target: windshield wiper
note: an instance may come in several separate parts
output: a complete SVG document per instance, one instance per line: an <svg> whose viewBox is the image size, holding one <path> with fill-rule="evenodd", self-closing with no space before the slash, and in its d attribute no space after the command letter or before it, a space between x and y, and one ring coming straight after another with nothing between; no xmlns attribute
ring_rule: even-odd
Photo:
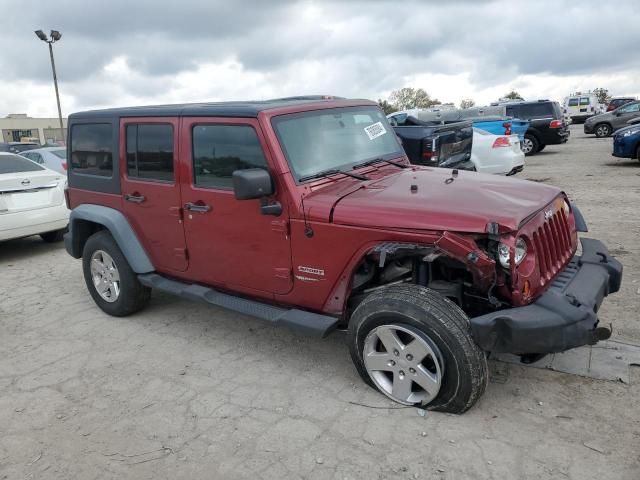
<svg viewBox="0 0 640 480"><path fill-rule="evenodd" d="M353 166L353 169L355 169L371 165L375 163L382 162L404 169L404 168L408 168L408 165L406 165L393 161L382 158L375 158L370 160L369 160Z"/></svg>
<svg viewBox="0 0 640 480"><path fill-rule="evenodd" d="M313 179L320 178L332 175L339 174L343 174L350 177L360 180L369 180L369 178L363 175L356 174L338 169L327 169L329 170L322 171L315 174L310 175L299 178L298 181L301 182Z"/></svg>

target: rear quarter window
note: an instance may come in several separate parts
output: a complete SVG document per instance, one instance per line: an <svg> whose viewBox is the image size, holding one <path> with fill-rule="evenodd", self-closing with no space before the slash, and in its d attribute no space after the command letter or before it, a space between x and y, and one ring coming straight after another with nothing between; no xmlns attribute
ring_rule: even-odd
<svg viewBox="0 0 640 480"><path fill-rule="evenodd" d="M72 127L71 136L71 169L73 173L106 177L111 177L113 173L113 154L112 150L113 138L113 128L111 124L103 123L88 124L77 124Z"/></svg>
<svg viewBox="0 0 640 480"><path fill-rule="evenodd" d="M541 102L539 103L524 104L520 106L520 114L521 118L526 119L545 117L552 117L554 114L554 110L552 102Z"/></svg>

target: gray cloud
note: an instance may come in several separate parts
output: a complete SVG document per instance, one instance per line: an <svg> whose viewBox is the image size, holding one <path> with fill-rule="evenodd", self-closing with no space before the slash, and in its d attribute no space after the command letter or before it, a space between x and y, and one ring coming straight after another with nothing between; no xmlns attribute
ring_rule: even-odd
<svg viewBox="0 0 640 480"><path fill-rule="evenodd" d="M20 1L3 2L3 47L0 51L0 67L5 81L17 86L25 82L48 85L51 76L46 47L34 37L33 30L55 28L63 32L62 41L54 47L62 87L78 106L118 103L124 95L141 98L158 96L178 74L197 71L201 65L235 61L247 72L255 72L266 76L291 75L293 66L302 62L324 64L320 85L343 87L339 93L359 96L359 91L369 95L400 87L404 78L430 73L455 74L468 71L472 83L481 89L523 74L547 74L559 76L640 70L640 57L633 54L640 40L640 9L636 0L620 0L614 8L603 8L600 2L584 0L578 4L566 1L545 0L533 3L525 0L429 2L415 0L287 1L140 0L89 2L78 0L57 0L26 9ZM104 69L118 58L125 58L129 74L123 78L110 78L105 86Z"/></svg>

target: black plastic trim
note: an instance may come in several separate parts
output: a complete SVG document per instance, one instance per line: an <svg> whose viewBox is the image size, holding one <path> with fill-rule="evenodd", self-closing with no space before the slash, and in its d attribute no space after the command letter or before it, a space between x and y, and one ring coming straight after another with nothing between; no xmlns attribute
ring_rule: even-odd
<svg viewBox="0 0 640 480"><path fill-rule="evenodd" d="M141 283L146 286L163 291L194 301L198 301L218 306L244 314L252 316L274 323L282 324L294 331L302 334L325 337L335 329L338 322L338 318L301 310L281 307L220 292L211 288L195 284L190 284L167 278L155 273L138 275Z"/></svg>
<svg viewBox="0 0 640 480"><path fill-rule="evenodd" d="M477 344L486 351L519 354L540 354L560 352L583 345L597 343L599 336L596 330L598 323L597 313L604 298L620 289L623 268L620 262L611 256L603 243L593 239L581 239L583 256L575 256L544 293L531 305L502 310L476 317L470 320L473 336Z"/></svg>

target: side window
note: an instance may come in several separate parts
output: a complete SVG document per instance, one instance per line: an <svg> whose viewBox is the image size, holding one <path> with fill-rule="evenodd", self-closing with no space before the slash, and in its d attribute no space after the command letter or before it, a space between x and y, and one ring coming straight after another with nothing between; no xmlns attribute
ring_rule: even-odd
<svg viewBox="0 0 640 480"><path fill-rule="evenodd" d="M113 172L113 159L112 155L113 129L111 124L77 124L72 126L71 137L71 169L73 173L80 174L93 175L105 177L111 177Z"/></svg>
<svg viewBox="0 0 640 480"><path fill-rule="evenodd" d="M507 106L506 109L506 115L514 118L519 117L518 111L515 107L511 106Z"/></svg>
<svg viewBox="0 0 640 480"><path fill-rule="evenodd" d="M618 111L622 113L629 113L636 112L640 111L640 103L637 103L633 104L628 104L622 107L620 107Z"/></svg>
<svg viewBox="0 0 640 480"><path fill-rule="evenodd" d="M570 98L568 102L568 106L574 106L572 107L578 106L579 102L578 98Z"/></svg>
<svg viewBox="0 0 640 480"><path fill-rule="evenodd" d="M239 125L220 125L204 124L194 126L192 132L192 142L193 148L192 155L194 174L194 182L195 186L218 188L232 188L232 174L235 170L251 168L266 168L267 164L255 130L251 126Z"/></svg>
<svg viewBox="0 0 640 480"><path fill-rule="evenodd" d="M42 157L39 153L33 152L28 158L40 164L43 164L44 162L43 158Z"/></svg>
<svg viewBox="0 0 640 480"><path fill-rule="evenodd" d="M127 176L133 178L172 182L174 178L174 165L173 126L168 124L129 124L126 128L126 144Z"/></svg>
<svg viewBox="0 0 640 480"><path fill-rule="evenodd" d="M534 103L523 105L521 107L522 117L526 119L529 118L544 117L553 115L553 108L551 103L544 103Z"/></svg>

